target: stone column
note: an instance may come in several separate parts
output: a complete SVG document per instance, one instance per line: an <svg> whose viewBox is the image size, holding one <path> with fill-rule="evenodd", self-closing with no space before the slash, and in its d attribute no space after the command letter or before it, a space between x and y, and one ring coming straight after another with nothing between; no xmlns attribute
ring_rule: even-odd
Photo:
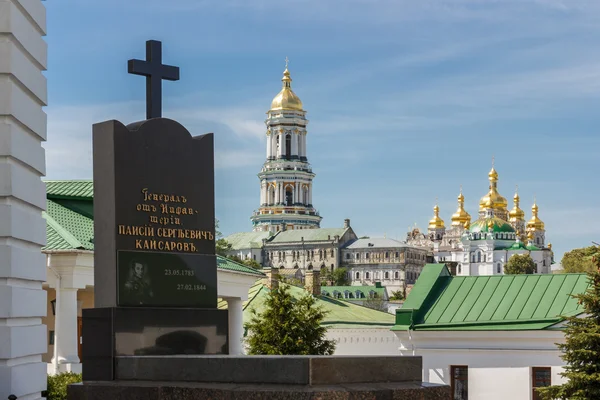
<svg viewBox="0 0 600 400"><path fill-rule="evenodd" d="M282 134L278 133L277 132L277 136L279 139L279 147L277 151L277 157L280 158L281 158L283 154L283 150L285 146L284 136Z"/></svg>
<svg viewBox="0 0 600 400"><path fill-rule="evenodd" d="M45 174L45 155L41 142L46 140L46 116L43 109L47 102L47 83L42 71L46 70L47 60L47 46L43 39L46 32L46 14L44 4L39 0L18 1L14 0L0 0L0 222L0 304L0 399L6 399L11 393L19 398L41 399L41 391L45 390L47 365L41 361L41 355L47 352L47 332L40 319L46 315L47 298L41 284L46 281L45 257L40 251L46 240L45 221L41 214L46 205L45 186L40 178Z"/></svg>
<svg viewBox="0 0 600 400"><path fill-rule="evenodd" d="M266 154L267 160L270 156L271 157L272 140L272 136L271 134L267 134L267 141L266 139L267 144Z"/></svg>
<svg viewBox="0 0 600 400"><path fill-rule="evenodd" d="M308 187L308 204L313 204L312 201L312 184L309 184Z"/></svg>
<svg viewBox="0 0 600 400"><path fill-rule="evenodd" d="M73 288L57 288L56 309L56 322L60 328L60 331L56 330L56 336L55 340L56 350L55 354L58 359L58 372L72 371L77 373L81 372L81 364L78 355L77 318L77 289Z"/></svg>
<svg viewBox="0 0 600 400"><path fill-rule="evenodd" d="M227 298L228 308L229 336L229 349L230 355L243 355L243 301L239 298Z"/></svg>

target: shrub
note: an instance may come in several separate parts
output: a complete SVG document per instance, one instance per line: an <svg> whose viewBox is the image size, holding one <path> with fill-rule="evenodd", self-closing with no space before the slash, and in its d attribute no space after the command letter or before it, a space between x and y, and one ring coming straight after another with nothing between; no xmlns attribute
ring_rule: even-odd
<svg viewBox="0 0 600 400"><path fill-rule="evenodd" d="M47 387L46 396L48 400L67 400L67 386L74 383L81 382L82 380L82 375L70 372L53 375L49 375L47 381Z"/></svg>

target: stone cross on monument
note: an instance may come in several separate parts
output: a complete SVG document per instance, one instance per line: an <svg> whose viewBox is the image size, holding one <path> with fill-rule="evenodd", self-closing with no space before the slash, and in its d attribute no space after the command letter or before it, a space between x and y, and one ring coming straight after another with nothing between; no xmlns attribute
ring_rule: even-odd
<svg viewBox="0 0 600 400"><path fill-rule="evenodd" d="M162 45L160 41L152 40L146 41L146 60L132 59L128 60L128 73L139 75L146 76L146 119L159 118L162 116L162 79L174 81L179 80L179 67L162 64Z"/></svg>

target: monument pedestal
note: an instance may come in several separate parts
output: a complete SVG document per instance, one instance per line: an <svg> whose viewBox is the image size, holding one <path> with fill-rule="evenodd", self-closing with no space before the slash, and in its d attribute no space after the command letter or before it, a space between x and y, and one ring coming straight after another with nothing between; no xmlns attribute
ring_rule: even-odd
<svg viewBox="0 0 600 400"><path fill-rule="evenodd" d="M443 385L421 383L422 361L421 356L248 356L244 357L226 356L154 356L132 357L116 357L114 382L87 381L68 386L68 400L88 400L109 398L113 400L125 400L142 399L146 400L229 399L275 399L279 400L314 399L390 399L422 400L445 399L450 398L450 387Z"/></svg>
<svg viewBox="0 0 600 400"><path fill-rule="evenodd" d="M150 356L205 355L228 354L228 310L206 309L139 307L108 307L108 308L83 309L83 346L82 351L83 381L98 380L109 381L118 378L115 372L116 360L120 357L129 355L133 360L138 356Z"/></svg>

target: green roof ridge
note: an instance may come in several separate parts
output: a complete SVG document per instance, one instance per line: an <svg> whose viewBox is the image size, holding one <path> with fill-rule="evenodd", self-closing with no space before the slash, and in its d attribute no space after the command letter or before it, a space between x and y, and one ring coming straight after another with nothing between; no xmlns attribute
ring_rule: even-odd
<svg viewBox="0 0 600 400"><path fill-rule="evenodd" d="M53 218L45 211L42 214L45 219L48 225L64 240L74 249L84 249L83 244L73 235L69 231L64 228Z"/></svg>

